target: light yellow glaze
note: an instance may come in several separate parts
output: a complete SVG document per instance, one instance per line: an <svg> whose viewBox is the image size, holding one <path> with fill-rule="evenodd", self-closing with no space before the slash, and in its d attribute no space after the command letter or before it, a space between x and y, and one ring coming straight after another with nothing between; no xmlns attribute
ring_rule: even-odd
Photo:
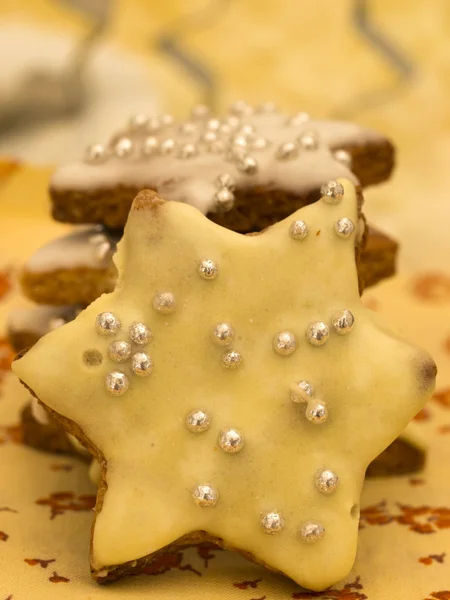
<svg viewBox="0 0 450 600"><path fill-rule="evenodd" d="M419 411L433 390L433 374L424 377L431 358L379 323L376 315L360 303L354 257L354 238L340 239L334 231L335 221L346 216L357 222L356 194L351 182L342 181L346 191L341 202L335 205L320 201L304 208L259 236L243 236L217 226L189 205L175 202L163 203L145 192L134 203L116 259L120 274L116 290L99 298L73 321L42 338L24 357L12 365L15 371L49 407L76 422L106 457L108 489L94 528L92 564L96 571L150 554L192 530L205 530L288 575L301 585L318 590L335 583L349 572L355 557L358 526L357 509L365 468L401 431L413 415ZM113 339L128 339L127 327L137 319L151 328L155 337L146 347L154 362L153 374L143 379L132 374L130 363L115 365L107 358L107 346ZM304 334L309 322L322 320L330 325L334 312L346 308L356 316L353 332L341 337L330 328L329 343L317 348L307 342ZM305 405L291 402L290 385L302 379L310 381L329 408L328 422L315 426L305 419ZM220 363L224 348L214 344L209 333L219 321L233 324L236 341L231 347L241 353L244 361L239 369L229 370ZM97 313L110 310L123 322L120 334L102 338L93 327ZM226 454L216 444L220 430L235 427L246 439L242 452ZM116 368L128 374L131 386L123 396L114 397L104 388L105 375ZM215 486L220 496L215 508L198 508L191 496L194 486L205 483ZM333 495L320 494L314 484L315 473L322 468L332 469L340 477L340 485ZM211 416L211 428L200 434L189 432L183 423L187 414L200 407ZM296 334L297 350L289 356L281 356L273 351L273 336L284 329ZM260 513L275 510L283 514L286 526L278 535L266 535L260 527ZM326 536L315 544L305 544L298 536L298 528L309 519L324 524ZM174 292L178 307L173 314L158 314L152 307L153 296L162 291ZM197 271L199 260L213 259L220 269L216 280L201 279ZM307 240L291 239L289 225L298 218L307 222L310 232ZM99 367L86 367L81 358L86 349L98 349L105 359Z"/></svg>

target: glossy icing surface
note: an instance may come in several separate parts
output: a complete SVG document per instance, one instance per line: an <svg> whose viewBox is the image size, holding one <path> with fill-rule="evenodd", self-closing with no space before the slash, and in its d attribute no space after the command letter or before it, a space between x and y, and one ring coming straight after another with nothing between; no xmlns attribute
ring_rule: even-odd
<svg viewBox="0 0 450 600"><path fill-rule="evenodd" d="M135 201L115 259L120 274L116 290L97 299L72 322L49 334L12 367L47 406L77 423L107 461L107 490L95 523L91 561L94 569L105 574L110 566L134 560L154 552L191 531L204 530L291 577L304 587L321 590L343 578L350 571L356 553L359 497L366 467L400 432L424 404L434 389L434 364L426 353L407 343L360 302L354 258L355 230L344 239L336 233L335 222L345 217L357 222L357 200L353 183L342 180L344 195L336 200L328 195L257 236L243 236L219 227L188 205L161 201L154 193L142 192ZM152 330L145 345L132 344L132 352L147 352L153 365L147 378L135 374L134 361L114 362L108 356L109 343L121 340L130 342L128 327L137 320ZM200 507L191 496L201 485L211 486L216 494L216 506ZM332 494L319 491L316 474L330 469L340 481ZM209 416L209 426L196 433L184 423L191 411L203 411ZM284 524L276 535L267 535L261 525L261 516L278 512ZM313 521L326 532L313 543L305 543L300 532ZM234 340L227 346L213 332L219 322L232 325ZM305 239L294 239L290 232L293 221L306 222L309 233ZM199 264L206 259L216 263L216 277L199 276ZM123 394L111 393L111 373L117 384L118 372L129 385ZM298 393L298 382L306 380L315 389L311 400ZM233 452L223 434L232 429L242 438ZM327 418L319 420L319 404L326 405Z"/></svg>
<svg viewBox="0 0 450 600"><path fill-rule="evenodd" d="M105 269L111 265L111 257L116 248L119 236L95 226L75 228L73 232L51 241L36 251L27 262L24 267L25 271L36 273L70 269L81 267L93 269Z"/></svg>
<svg viewBox="0 0 450 600"><path fill-rule="evenodd" d="M207 121L194 122L198 129L189 134L180 132L183 123L177 123L162 128L153 134L159 143L166 139L173 139L176 145L175 150L166 156L158 152L150 156L143 156L141 150L147 132L123 130L112 137L114 142L124 136L133 142L133 149L129 155L120 157L111 152L106 160L97 164L91 164L82 160L61 166L54 174L50 186L57 191L90 191L98 189L113 189L119 186L156 189L165 199L184 202L196 207L205 214L217 210L215 195L217 191L216 179L223 173L231 174L238 188L257 187L268 189L282 189L289 193L302 194L320 187L323 182L341 177L358 183L349 167L335 159L333 151L345 147L359 147L371 142L382 142L385 138L373 131L348 122L330 121L309 119L293 125L286 114L276 112L267 114L254 114L242 116L239 127L225 138L219 137L226 144L246 126L252 128L254 133L246 138L248 151L258 164L257 172L251 175L241 172L236 163L227 156L227 151L213 152L202 146L201 135L206 131ZM314 150L307 150L300 146L297 157L287 160L280 160L277 156L277 151L283 144L293 142L311 133L317 137L318 143ZM198 148L198 154L189 158L179 158L177 153L186 144L194 143ZM267 140L267 147L262 149L251 149L257 138Z"/></svg>

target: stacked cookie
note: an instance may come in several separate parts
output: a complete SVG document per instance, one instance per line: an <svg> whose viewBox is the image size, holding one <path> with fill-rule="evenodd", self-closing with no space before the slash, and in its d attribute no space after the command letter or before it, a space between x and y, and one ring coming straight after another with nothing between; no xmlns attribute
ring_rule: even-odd
<svg viewBox="0 0 450 600"><path fill-rule="evenodd" d="M354 183L344 178L324 183L319 201L303 207L258 235L246 236L218 226L189 204L164 201L155 191L143 190L135 198L114 260L119 274L114 291L94 300L75 320L53 331L13 363L13 370L38 401L40 407L81 443L98 462L99 477L90 548L91 577L102 585L126 576L147 573L169 552L177 553L184 547L206 542L237 552L258 563L288 576L300 585L317 591L326 589L348 575L355 560L359 527L360 497L366 469L428 401L434 390L436 366L429 354L403 339L361 302L355 260L362 206Z"/></svg>
<svg viewBox="0 0 450 600"><path fill-rule="evenodd" d="M188 120L178 122L170 115L150 118L140 115L133 117L126 128L115 134L106 145L95 144L89 147L83 160L60 167L55 173L50 184L53 218L76 225L72 233L39 249L24 266L21 281L24 294L39 305L34 309L16 311L10 316L9 331L11 343L17 351L33 344L45 333L73 319L77 313L102 294L114 289L117 273L112 258L123 231L133 199L139 191L146 188L155 190L165 199L190 204L224 227L243 234L256 233L283 219L303 206L318 201L322 184L340 178L348 179L356 185L360 197L359 220L354 224L342 223L339 235L345 237L357 230L356 259L361 290L394 273L397 245L391 239L367 226L361 211L361 188L389 179L394 163L394 147L384 136L350 123L314 120L304 113L284 115L270 102L254 108L243 102L237 102L220 118L211 115L204 105L195 106ZM47 449L67 451L71 446L36 405L33 416L30 409L25 412L26 436L30 443ZM305 237L309 231L300 228L296 235ZM46 436L41 435L41 426L45 426Z"/></svg>

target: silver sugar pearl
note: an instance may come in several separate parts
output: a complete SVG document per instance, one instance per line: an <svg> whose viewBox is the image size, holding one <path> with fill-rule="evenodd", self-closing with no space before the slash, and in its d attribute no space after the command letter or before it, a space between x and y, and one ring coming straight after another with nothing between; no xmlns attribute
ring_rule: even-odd
<svg viewBox="0 0 450 600"><path fill-rule="evenodd" d="M324 469L317 472L315 478L315 484L318 491L324 494L328 495L333 493L337 490L339 479L337 475L332 471L328 469Z"/></svg>
<svg viewBox="0 0 450 600"><path fill-rule="evenodd" d="M349 310L345 309L342 311L334 314L332 318L332 326L335 331L340 335L345 335L349 333L353 328L355 322L354 315Z"/></svg>
<svg viewBox="0 0 450 600"><path fill-rule="evenodd" d="M99 264L103 262L108 258L112 251L111 242L105 238L102 242L96 244L94 251L94 258Z"/></svg>
<svg viewBox="0 0 450 600"><path fill-rule="evenodd" d="M124 158L128 157L132 154L133 150L133 141L129 138L125 137L118 140L114 147L114 154L120 158Z"/></svg>
<svg viewBox="0 0 450 600"><path fill-rule="evenodd" d="M206 431L210 426L211 422L210 418L207 413L201 410L195 410L187 415L185 423L188 430L194 433L200 433Z"/></svg>
<svg viewBox="0 0 450 600"><path fill-rule="evenodd" d="M171 126L174 122L174 116L170 114L165 114L160 117L161 124L166 127Z"/></svg>
<svg viewBox="0 0 450 600"><path fill-rule="evenodd" d="M234 337L234 329L230 324L226 323L219 323L213 328L212 333L213 341L217 344L223 346L227 346L233 341Z"/></svg>
<svg viewBox="0 0 450 600"><path fill-rule="evenodd" d="M291 227L290 225L289 233L292 238L296 240L304 240L308 236L309 230L308 225L304 221L300 220L295 220L297 221L292 222Z"/></svg>
<svg viewBox="0 0 450 600"><path fill-rule="evenodd" d="M132 357L132 366L133 372L137 375L142 377L147 376L152 372L153 367L153 363L151 357L147 353L143 352L135 352Z"/></svg>
<svg viewBox="0 0 450 600"><path fill-rule="evenodd" d="M313 522L308 522L303 524L299 531L300 538L307 543L313 543L318 541L323 538L325 534L325 530L323 526L319 523Z"/></svg>
<svg viewBox="0 0 450 600"><path fill-rule="evenodd" d="M333 152L333 155L334 159L350 169L352 168L352 155L347 151L343 149L338 149Z"/></svg>
<svg viewBox="0 0 450 600"><path fill-rule="evenodd" d="M126 392L129 386L129 382L128 377L123 373L118 371L114 371L107 374L105 382L106 387L107 391L116 396L120 396Z"/></svg>
<svg viewBox="0 0 450 600"><path fill-rule="evenodd" d="M285 123L289 126L298 126L303 124L309 121L310 120L310 116L308 113L304 112L299 112L294 115L288 118L287 122Z"/></svg>
<svg viewBox="0 0 450 600"><path fill-rule="evenodd" d="M85 162L89 164L99 164L104 162L108 159L108 154L104 146L100 144L93 144L88 146L85 153Z"/></svg>
<svg viewBox="0 0 450 600"><path fill-rule="evenodd" d="M251 141L251 149L256 151L260 151L264 150L269 147L270 147L271 143L270 141L263 137L257 137Z"/></svg>
<svg viewBox="0 0 450 600"><path fill-rule="evenodd" d="M228 123L221 123L218 133L223 136L228 136L232 133L233 129Z"/></svg>
<svg viewBox="0 0 450 600"><path fill-rule="evenodd" d="M219 495L216 489L209 485L198 485L194 490L192 496L197 506L202 507L211 507L215 506L218 501Z"/></svg>
<svg viewBox="0 0 450 600"><path fill-rule="evenodd" d="M242 125L239 129L239 134L246 137L251 137L255 134L255 130L254 126L248 123Z"/></svg>
<svg viewBox="0 0 450 600"><path fill-rule="evenodd" d="M236 147L246 149L248 145L248 141L246 136L241 134L239 134L232 137L231 141L232 145Z"/></svg>
<svg viewBox="0 0 450 600"><path fill-rule="evenodd" d="M149 119L147 115L143 114L135 114L137 115L132 115L129 120L129 129L132 131L136 131L144 129L148 126L149 122Z"/></svg>
<svg viewBox="0 0 450 600"><path fill-rule="evenodd" d="M217 141L217 133L214 131L207 131L201 136L200 141L203 143L208 146L213 143Z"/></svg>
<svg viewBox="0 0 450 600"><path fill-rule="evenodd" d="M242 436L239 432L234 429L228 429L221 432L219 436L218 442L220 447L224 452L232 454L237 453L242 450L244 445L244 441Z"/></svg>
<svg viewBox="0 0 450 600"><path fill-rule="evenodd" d="M196 145L191 143L187 143L187 144L182 145L177 154L177 157L181 159L187 159L192 158L198 155L198 149Z"/></svg>
<svg viewBox="0 0 450 600"><path fill-rule="evenodd" d="M236 130L240 125L241 123L241 119L236 115L230 115L224 119L226 125L228 125L232 130Z"/></svg>
<svg viewBox="0 0 450 600"><path fill-rule="evenodd" d="M222 173L217 177L216 181L216 185L217 185L219 189L224 187L234 191L236 184L235 180L230 174L226 173Z"/></svg>
<svg viewBox="0 0 450 600"><path fill-rule="evenodd" d="M198 268L198 272L201 277L208 280L211 280L216 278L219 272L217 264L213 260L209 259L205 259L199 264Z"/></svg>
<svg viewBox="0 0 450 600"><path fill-rule="evenodd" d="M206 129L217 132L220 128L221 123L219 119L213 118L211 119L209 119L206 123Z"/></svg>
<svg viewBox="0 0 450 600"><path fill-rule="evenodd" d="M150 156L158 154L160 146L160 142L156 137L152 136L147 136L144 140L141 147L141 154L144 156Z"/></svg>
<svg viewBox="0 0 450 600"><path fill-rule="evenodd" d="M270 535L274 535L280 532L284 527L284 519L281 514L274 511L262 514L260 521L262 527L265 533Z"/></svg>
<svg viewBox="0 0 450 600"><path fill-rule="evenodd" d="M241 366L243 360L241 355L238 351L231 350L224 353L221 358L223 366L229 369L235 369Z"/></svg>
<svg viewBox="0 0 450 600"><path fill-rule="evenodd" d="M191 116L195 119L203 119L207 117L210 113L210 110L208 106L204 104L197 104L192 108L191 112Z"/></svg>
<svg viewBox="0 0 450 600"><path fill-rule="evenodd" d="M309 343L315 346L321 346L325 344L328 340L329 336L329 329L327 325L322 321L318 321L310 324L306 331L306 338Z"/></svg>
<svg viewBox="0 0 450 600"><path fill-rule="evenodd" d="M131 345L127 342L122 340L118 340L111 343L108 348L108 355L110 359L116 362L125 362L131 355Z"/></svg>
<svg viewBox="0 0 450 600"><path fill-rule="evenodd" d="M278 109L277 104L271 101L266 101L259 105L256 109L258 113L273 113L278 112Z"/></svg>
<svg viewBox="0 0 450 600"><path fill-rule="evenodd" d="M278 333L273 340L273 347L276 353L282 356L288 356L293 353L296 349L296 340L295 335L291 332L287 331L283 331Z"/></svg>
<svg viewBox="0 0 450 600"><path fill-rule="evenodd" d="M351 236L355 229L353 221L347 217L343 217L336 222L335 226L335 230L338 236L345 239Z"/></svg>
<svg viewBox="0 0 450 600"><path fill-rule="evenodd" d="M191 135L195 134L198 130L198 124L193 122L188 121L179 125L179 132L183 135Z"/></svg>
<svg viewBox="0 0 450 600"><path fill-rule="evenodd" d="M102 335L110 335L116 333L120 329L121 325L120 321L113 313L109 312L103 312L96 316L95 328L98 333Z"/></svg>
<svg viewBox="0 0 450 600"><path fill-rule="evenodd" d="M304 150L309 151L317 150L319 146L319 138L317 133L312 131L304 133L298 137L298 141Z"/></svg>
<svg viewBox="0 0 450 600"><path fill-rule="evenodd" d="M233 193L230 189L224 187L217 192L214 196L214 201L217 208L220 211L226 212L232 209L234 205L235 197Z"/></svg>
<svg viewBox="0 0 450 600"><path fill-rule="evenodd" d="M135 344L142 345L146 345L152 338L152 332L144 323L140 322L133 322L130 326L128 331L131 339Z"/></svg>
<svg viewBox="0 0 450 600"><path fill-rule="evenodd" d="M297 158L300 151L296 142L287 142L282 144L278 147L276 151L275 156L278 160L289 160Z"/></svg>
<svg viewBox="0 0 450 600"><path fill-rule="evenodd" d="M173 153L176 147L176 143L174 139L170 138L168 138L161 141L160 146L160 151L162 155L169 155Z"/></svg>
<svg viewBox="0 0 450 600"><path fill-rule="evenodd" d="M48 331L52 331L66 324L67 321L62 317L54 317L56 318L51 318L48 323Z"/></svg>
<svg viewBox="0 0 450 600"><path fill-rule="evenodd" d="M330 181L321 187L320 192L323 200L327 203L332 204L336 204L340 202L344 194L344 188L340 182L336 181Z"/></svg>
<svg viewBox="0 0 450 600"><path fill-rule="evenodd" d="M176 302L174 294L170 292L162 292L154 296L152 305L155 310L161 313L169 314L175 311L176 307Z"/></svg>
<svg viewBox="0 0 450 600"><path fill-rule="evenodd" d="M249 115L253 113L253 108L246 102L242 100L238 100L233 103L230 107L230 112L234 115L240 116Z"/></svg>
<svg viewBox="0 0 450 600"><path fill-rule="evenodd" d="M291 391L291 400L296 403L309 402L314 396L315 392L314 388L311 383L305 380L296 383L294 388Z"/></svg>
<svg viewBox="0 0 450 600"><path fill-rule="evenodd" d="M308 421L313 424L318 425L323 424L327 420L328 416L328 410L326 404L323 402L316 402L314 403L309 403L307 407L305 415Z"/></svg>
<svg viewBox="0 0 450 600"><path fill-rule="evenodd" d="M248 175L255 175L258 170L258 164L255 158L251 156L246 156L236 161L236 166L238 170Z"/></svg>

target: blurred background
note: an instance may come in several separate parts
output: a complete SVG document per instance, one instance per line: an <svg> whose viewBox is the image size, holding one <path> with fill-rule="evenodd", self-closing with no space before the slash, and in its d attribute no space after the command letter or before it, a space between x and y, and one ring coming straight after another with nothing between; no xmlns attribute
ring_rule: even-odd
<svg viewBox="0 0 450 600"><path fill-rule="evenodd" d="M366 484L361 507L367 510L355 572L335 591L335 598L449 598L448 570L450 550L450 478L443 476L443 466L450 463L450 0L0 0L0 449L6 459L0 460L1 503L18 509L2 513L0 543L8 568L0 579L0 598L93 598L98 591L87 586L86 552L91 510L52 521L40 513L51 498L68 496L72 505L93 492L87 481L86 469L73 460L31 451L21 444L20 411L30 397L8 370L14 354L5 335L11 310L34 306L19 290L20 267L42 245L74 229L71 225L55 222L50 215L48 181L57 164L81 158L88 143L104 143L136 113L171 113L183 119L194 103L205 102L220 113L238 99L257 104L271 100L288 113L307 111L312 117L350 120L375 129L392 140L397 150L397 167L390 181L365 190L365 213L370 223L399 242L398 275L365 291L363 301L421 346L430 351L439 366L437 395L406 431L408 444L427 451L427 470L413 478L392 478ZM236 580L262 581L260 591L248 588L247 595L291 598L291 584L221 553L207 576L208 555L196 559L212 599L242 595ZM181 595L200 589L195 576L179 563L178 579L151 578L154 597L177 597L177 581ZM133 587L114 588L114 597L150 597L148 582L134 577ZM17 327L42 333L62 320L31 316ZM24 558L44 555L52 558L43 569ZM391 522L393 527L368 527Z"/></svg>
<svg viewBox="0 0 450 600"><path fill-rule="evenodd" d="M0 15L0 219L5 221L18 217L44 219L31 248L64 226L50 222L46 188L49 175L56 164L79 157L88 143L105 140L135 112L156 113L166 110L182 118L194 102L206 102L219 111L238 98L254 103L272 99L285 111L305 110L315 117L353 120L376 129L392 139L398 150L398 167L391 181L366 192L366 213L371 221L404 243L400 257L400 270L446 269L450 250L450 238L447 234L450 214L450 9L449 0L312 0L136 0L1 0Z"/></svg>

